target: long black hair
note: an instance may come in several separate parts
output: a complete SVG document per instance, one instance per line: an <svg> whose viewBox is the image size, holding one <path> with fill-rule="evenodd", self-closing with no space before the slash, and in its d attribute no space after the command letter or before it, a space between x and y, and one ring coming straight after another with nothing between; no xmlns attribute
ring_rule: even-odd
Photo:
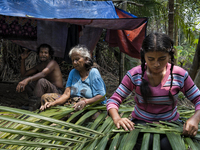
<svg viewBox="0 0 200 150"><path fill-rule="evenodd" d="M174 98L172 94L171 95L171 91L173 80L173 74L172 74L174 63L174 50L173 46L174 44L173 40L169 39L171 38L165 34L159 33L151 33L145 38L142 45L141 53L141 61L142 77L142 81L140 87L140 91L145 103L147 103L148 99L151 95L152 94L149 86L147 81L144 78L144 74L147 68L146 69L145 62L145 53L148 52L158 51L165 52L169 53L169 54L171 57L171 66L170 70L171 80L169 94L169 96L173 103L173 108L174 106Z"/></svg>

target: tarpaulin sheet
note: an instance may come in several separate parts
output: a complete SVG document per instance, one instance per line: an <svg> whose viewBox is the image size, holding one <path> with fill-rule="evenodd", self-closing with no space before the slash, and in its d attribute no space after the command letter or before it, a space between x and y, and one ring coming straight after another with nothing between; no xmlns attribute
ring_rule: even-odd
<svg viewBox="0 0 200 150"><path fill-rule="evenodd" d="M56 19L75 18L88 18L93 19L104 18L108 19L114 18L118 18L117 14L116 14L114 5L113 5L112 1L93 1L95 2L87 1L65 0L1 0L0 3L0 11L1 15L15 16L18 17L29 17L38 18L53 19L58 18Z"/></svg>
<svg viewBox="0 0 200 150"><path fill-rule="evenodd" d="M143 24L133 30L107 30L106 39L105 39L109 44L109 46L114 47L119 47L120 51L125 53L130 56L136 58L140 58L140 50L141 46L146 34L146 28L147 22L144 22ZM117 15L118 13L119 18L134 18L137 17L120 9L116 9Z"/></svg>
<svg viewBox="0 0 200 150"><path fill-rule="evenodd" d="M112 1L86 1L64 0L9 0L0 0L0 15L13 16L20 18L28 18L32 19L53 21L62 22L66 22L72 24L82 25L86 26L103 28L108 29L132 30L138 27L142 24L147 21L147 18L135 18L131 17L128 18L124 17L119 19Z"/></svg>
<svg viewBox="0 0 200 150"><path fill-rule="evenodd" d="M83 35L80 36L79 43L87 45L92 52L101 34L102 29L110 29L119 31L124 30L128 30L132 32L132 30L141 28L143 32L145 22L147 22L147 18L137 18L133 15L128 15L124 14L124 17L119 17L116 12L114 7L111 1L93 1L53 0L11 0L2 0L0 3L0 15L6 16L6 22L2 22L2 24L6 23L10 31L12 27L11 26L10 21L15 20L14 22L15 26L20 27L24 34L20 36L16 34L17 32L9 32L9 36L15 43L33 50L41 43L48 41L55 51L55 56L59 57L63 57L66 49L65 44L68 37L65 36L68 34L68 25L73 24L81 26L83 29ZM133 57L139 57L132 54L133 44L138 45L137 40L140 37L144 38L144 34L138 35L142 32L137 32L140 30L135 30L137 35L129 37L136 37L136 40L133 39L131 44L128 42L122 42L127 40L127 36L124 35L124 38L118 38L123 46L118 45L122 51ZM33 32L37 35L37 38L33 37L34 35L28 32L23 31L23 20L26 21L28 20L35 23L37 32ZM1 34L4 30L1 25L1 20L0 22L0 37L5 38L5 34ZM116 36L120 36L120 34L116 34L108 31L107 35L111 34L110 37ZM71 16L66 13L67 9L71 9L72 7ZM140 44L138 46L134 46L138 54ZM26 41L31 39L29 38L35 38L34 41ZM44 24L39 24L40 21L47 22ZM86 10L83 15L82 9ZM33 26L33 24L28 24L29 27ZM24 37L25 34L31 37ZM126 51L121 49L126 48ZM94 17L95 14L99 16ZM68 4L74 4L71 6ZM49 26L45 26L46 23ZM129 50L130 48L130 52L126 52Z"/></svg>
<svg viewBox="0 0 200 150"><path fill-rule="evenodd" d="M64 56L66 43L68 36L68 26L69 24L62 22L53 22L42 20L38 20L37 23L37 40L23 40L19 38L19 40L13 40L11 41L23 47L25 47L31 50L36 51L37 48L40 44L45 43L51 45L54 50L55 51L54 56L63 58Z"/></svg>

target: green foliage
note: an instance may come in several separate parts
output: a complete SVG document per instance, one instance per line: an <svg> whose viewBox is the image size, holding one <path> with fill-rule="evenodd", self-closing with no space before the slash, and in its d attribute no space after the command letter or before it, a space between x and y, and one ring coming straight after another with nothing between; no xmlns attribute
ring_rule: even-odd
<svg viewBox="0 0 200 150"><path fill-rule="evenodd" d="M186 98L184 94L181 92L179 92L178 95L178 99L180 100L184 100Z"/></svg>
<svg viewBox="0 0 200 150"><path fill-rule="evenodd" d="M139 65L140 64L140 60L135 58L133 58L127 55L125 55L125 71L127 71L134 67Z"/></svg>
<svg viewBox="0 0 200 150"><path fill-rule="evenodd" d="M198 44L199 40L200 39L195 39L193 43L196 44Z"/></svg>
<svg viewBox="0 0 200 150"><path fill-rule="evenodd" d="M199 21L200 1L194 0L187 1L185 0L177 0L175 1L174 2L174 33L176 37L174 37L174 41L178 41L179 42L175 44L177 45L183 45L183 43L185 43L191 45L191 46L196 47L197 42L196 39L198 35L198 30L200 29L199 25ZM148 17L147 35L150 32L159 32L168 33L168 4L168 0L137 0L129 0L138 4L142 4L144 6L135 5L128 3L127 7L127 11L139 17Z"/></svg>
<svg viewBox="0 0 200 150"><path fill-rule="evenodd" d="M195 48L189 45L185 45L181 46L175 46L176 51L177 49L178 64L179 65L182 67L184 67L187 63L187 65L191 65L193 61L193 59L195 52Z"/></svg>

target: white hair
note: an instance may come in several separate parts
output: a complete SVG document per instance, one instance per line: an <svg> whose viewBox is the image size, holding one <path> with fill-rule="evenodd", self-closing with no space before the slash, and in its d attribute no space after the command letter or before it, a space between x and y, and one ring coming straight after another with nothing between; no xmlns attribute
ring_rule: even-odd
<svg viewBox="0 0 200 150"><path fill-rule="evenodd" d="M91 56L87 47L83 45L78 45L74 47L70 50L69 55L70 59L72 57L70 56L74 53L77 53L81 55L83 58L87 58L91 59Z"/></svg>

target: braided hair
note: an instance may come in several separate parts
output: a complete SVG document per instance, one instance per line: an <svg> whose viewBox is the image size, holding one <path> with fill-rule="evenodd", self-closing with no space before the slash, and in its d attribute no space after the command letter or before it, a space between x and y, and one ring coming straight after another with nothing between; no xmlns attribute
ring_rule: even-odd
<svg viewBox="0 0 200 150"><path fill-rule="evenodd" d="M165 34L159 33L151 33L145 38L142 45L141 53L141 60L142 78L141 76L142 80L140 87L140 91L145 103L147 104L149 96L150 98L151 96L151 92L148 81L144 79L144 74L147 68L146 69L145 60L145 53L148 52L158 51L165 52L169 53L169 54L171 57L171 66L170 70L171 80L169 92L169 97L172 101L173 105L174 108L174 98L171 92L171 90L173 82L173 75L172 73L174 65L174 50L173 46L174 42L170 39L170 37Z"/></svg>

